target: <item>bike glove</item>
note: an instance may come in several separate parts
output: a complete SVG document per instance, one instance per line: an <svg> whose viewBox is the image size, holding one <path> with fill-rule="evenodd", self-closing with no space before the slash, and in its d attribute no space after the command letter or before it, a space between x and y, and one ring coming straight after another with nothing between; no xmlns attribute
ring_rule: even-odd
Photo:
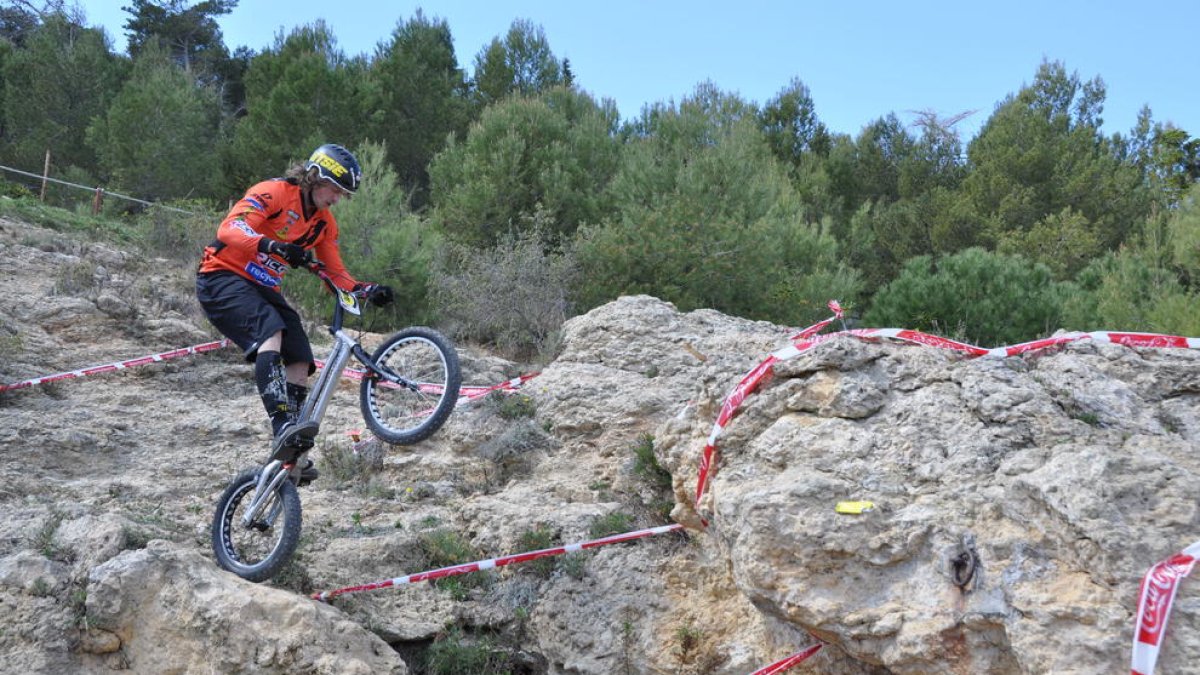
<svg viewBox="0 0 1200 675"><path fill-rule="evenodd" d="M259 250L266 253L279 256L285 260L289 266L296 268L304 266L308 261L308 252L301 246L291 243L280 242L264 237L260 240L259 246Z"/></svg>
<svg viewBox="0 0 1200 675"><path fill-rule="evenodd" d="M363 284L361 290L365 292L368 300L373 304L381 307L390 304L394 298L394 294L392 290L389 286L377 284Z"/></svg>

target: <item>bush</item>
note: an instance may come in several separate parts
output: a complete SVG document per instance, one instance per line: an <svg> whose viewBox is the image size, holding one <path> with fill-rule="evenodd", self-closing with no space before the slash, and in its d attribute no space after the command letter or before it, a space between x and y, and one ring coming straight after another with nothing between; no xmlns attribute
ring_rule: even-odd
<svg viewBox="0 0 1200 675"><path fill-rule="evenodd" d="M151 207L137 216L135 221L142 247L155 256L198 263L204 248L215 238L217 227L224 214L213 209L211 204L198 201L173 202L169 205L188 212L184 213L167 208Z"/></svg>
<svg viewBox="0 0 1200 675"><path fill-rule="evenodd" d="M533 398L523 393L496 391L491 393L485 398L488 408L495 411L497 415L503 419L510 421L527 418L533 418L536 413L536 404Z"/></svg>
<svg viewBox="0 0 1200 675"><path fill-rule="evenodd" d="M634 456L634 472L653 486L664 489L669 489L672 484L672 476L658 462L654 452L654 437L649 434L642 434L633 448Z"/></svg>
<svg viewBox="0 0 1200 675"><path fill-rule="evenodd" d="M918 329L958 337L979 345L994 346L1023 342L1050 334L1059 327L1061 320L1061 288L1053 282L1050 270L1043 265L1030 263L1023 258L992 253L979 248L970 248L935 262L928 256L919 256L906 263L900 275L877 294L864 318L868 325Z"/></svg>
<svg viewBox="0 0 1200 675"><path fill-rule="evenodd" d="M486 636L468 641L459 628L455 628L435 641L424 654L424 672L434 675L474 675L480 673L511 673L510 656Z"/></svg>
<svg viewBox="0 0 1200 675"><path fill-rule="evenodd" d="M487 461L484 469L486 476L484 489L498 488L515 478L529 475L537 463L537 452L551 446L553 441L546 433L528 419L523 419L507 426L500 435L491 438L477 446L474 451L475 455Z"/></svg>
<svg viewBox="0 0 1200 675"><path fill-rule="evenodd" d="M524 531L518 541L518 547L521 552L528 552L550 548L556 544L556 538L553 531L547 526L543 524L533 529ZM523 567L531 572L536 576L543 579L549 579L559 560L555 557L543 557L525 563Z"/></svg>
<svg viewBox="0 0 1200 675"><path fill-rule="evenodd" d="M593 519L589 529L589 534L593 539L600 538L612 535L625 533L631 530L633 525L634 520L632 516L621 512L613 512L603 516L598 516Z"/></svg>
<svg viewBox="0 0 1200 675"><path fill-rule="evenodd" d="M0 180L0 197L5 197L15 199L31 199L35 197L34 192L24 185L17 183Z"/></svg>
<svg viewBox="0 0 1200 675"><path fill-rule="evenodd" d="M449 245L435 264L431 286L434 305L441 320L455 336L493 345L508 355L520 358L537 355L547 360L553 357L560 328L571 312L568 291L577 273L574 257L570 251L550 250L538 227L525 232L507 234L492 249L480 250L457 244Z"/></svg>
<svg viewBox="0 0 1200 675"><path fill-rule="evenodd" d="M1173 271L1160 267L1153 252L1127 248L1096 260L1081 272L1076 283L1068 287L1073 291L1064 297L1064 327L1077 330L1114 330L1143 331L1195 336L1200 332L1200 298L1187 292Z"/></svg>
<svg viewBox="0 0 1200 675"><path fill-rule="evenodd" d="M451 530L439 529L420 534L418 541L419 550L423 555L426 567L431 570L472 562L482 556L463 536ZM484 587L490 583L491 577L485 572L476 571L467 574L450 576L434 580L434 585L440 589L448 591L455 600L462 600L467 597L469 589Z"/></svg>

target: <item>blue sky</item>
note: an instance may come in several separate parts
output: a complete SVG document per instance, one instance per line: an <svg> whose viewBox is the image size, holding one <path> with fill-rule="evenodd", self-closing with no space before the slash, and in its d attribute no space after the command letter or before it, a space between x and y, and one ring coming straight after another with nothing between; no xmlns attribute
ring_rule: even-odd
<svg viewBox="0 0 1200 675"><path fill-rule="evenodd" d="M1200 137L1200 51L1195 30L1200 24L1200 2L1193 0L1145 0L1137 3L1108 0L1016 0L982 3L967 1L816 2L801 0L611 0L602 3L565 0L383 2L241 0L237 9L219 20L228 47L247 46L257 51L272 45L278 33L324 18L347 54L369 54L420 7L428 17L445 18L451 30L459 63L470 72L477 53L496 36L504 36L514 19L526 19L542 27L555 56L569 58L578 85L596 97L614 99L623 119L637 117L645 104L680 100L706 79L761 106L797 77L809 87L818 116L832 131L853 134L878 117L894 112L906 124L918 119L913 111L931 111L944 118L968 111L977 111L957 126L965 141L972 137L1002 99L1031 81L1043 60L1057 61L1086 81L1098 76L1107 84L1104 132L1129 132L1142 105L1150 105L1155 122L1170 122ZM126 0L84 0L88 23L105 27L118 50L125 51Z"/></svg>

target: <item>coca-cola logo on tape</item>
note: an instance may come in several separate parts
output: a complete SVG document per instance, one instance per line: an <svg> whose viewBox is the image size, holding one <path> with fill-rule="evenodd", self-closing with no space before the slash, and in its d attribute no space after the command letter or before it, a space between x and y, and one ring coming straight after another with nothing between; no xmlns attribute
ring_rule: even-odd
<svg viewBox="0 0 1200 675"><path fill-rule="evenodd" d="M1161 634L1175 589L1179 579L1189 574L1195 561L1191 556L1178 555L1153 567L1146 577L1143 595L1143 608L1138 637L1139 641L1151 644L1157 644Z"/></svg>

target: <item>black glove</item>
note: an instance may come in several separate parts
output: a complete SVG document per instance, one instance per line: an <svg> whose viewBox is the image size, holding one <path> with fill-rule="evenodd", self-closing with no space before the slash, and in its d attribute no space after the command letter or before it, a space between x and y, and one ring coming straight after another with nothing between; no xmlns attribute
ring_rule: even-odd
<svg viewBox="0 0 1200 675"><path fill-rule="evenodd" d="M365 292L368 300L373 304L381 307L390 304L394 298L394 294L392 290L389 286L377 284L364 284L361 290Z"/></svg>
<svg viewBox="0 0 1200 675"><path fill-rule="evenodd" d="M259 246L259 250L266 253L279 256L285 260L289 266L296 268L301 267L307 264L309 260L308 252L301 246L291 243L286 243L273 240L263 237L260 241Z"/></svg>

